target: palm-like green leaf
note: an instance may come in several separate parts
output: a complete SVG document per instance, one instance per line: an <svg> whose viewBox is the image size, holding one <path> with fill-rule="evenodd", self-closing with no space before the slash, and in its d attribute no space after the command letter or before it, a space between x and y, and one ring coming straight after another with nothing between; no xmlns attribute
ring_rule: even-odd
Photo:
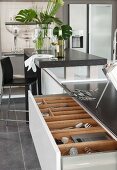
<svg viewBox="0 0 117 170"><path fill-rule="evenodd" d="M57 36L58 39L62 39L67 40L72 34L72 28L68 25L63 25L60 27L55 27L53 31L53 34ZM62 35L59 35L59 30L62 30Z"/></svg>
<svg viewBox="0 0 117 170"><path fill-rule="evenodd" d="M61 6L65 5L64 4L63 0L49 0L48 3L46 13L47 13L52 16L53 16L57 13Z"/></svg>
<svg viewBox="0 0 117 170"><path fill-rule="evenodd" d="M53 30L53 35L57 35L55 36L59 37L59 32L60 28L56 26Z"/></svg>
<svg viewBox="0 0 117 170"><path fill-rule="evenodd" d="M53 17L45 13L44 15L44 13L40 13L40 19L42 24L51 24L52 22L57 24L58 25L62 25L63 22L58 18L57 17Z"/></svg>
<svg viewBox="0 0 117 170"><path fill-rule="evenodd" d="M16 17L15 16L16 21L22 22L25 23L34 22L38 22L37 12L35 10L31 9L23 9L25 10L20 10Z"/></svg>
<svg viewBox="0 0 117 170"><path fill-rule="evenodd" d="M68 25L63 25L61 26L63 39L66 40L72 35L72 28Z"/></svg>
<svg viewBox="0 0 117 170"><path fill-rule="evenodd" d="M48 13L41 12L38 14L35 10L31 9L26 9L19 11L19 12L16 17L15 16L16 21L22 22L24 23L35 22L39 24L51 24L53 22L57 24L58 25L62 25L62 21L56 17L54 17L50 15L46 14Z"/></svg>

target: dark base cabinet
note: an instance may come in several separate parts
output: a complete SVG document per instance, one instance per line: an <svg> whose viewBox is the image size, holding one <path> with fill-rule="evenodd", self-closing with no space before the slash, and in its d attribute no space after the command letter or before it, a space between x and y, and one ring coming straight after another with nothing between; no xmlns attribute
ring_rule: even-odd
<svg viewBox="0 0 117 170"><path fill-rule="evenodd" d="M82 107L80 103L73 98L67 95L60 95L38 96L34 97L29 91L29 121L30 129L33 140L35 147L41 166L42 170L100 170L116 170L117 166L117 142L111 136L96 119L92 118L85 108Z"/></svg>

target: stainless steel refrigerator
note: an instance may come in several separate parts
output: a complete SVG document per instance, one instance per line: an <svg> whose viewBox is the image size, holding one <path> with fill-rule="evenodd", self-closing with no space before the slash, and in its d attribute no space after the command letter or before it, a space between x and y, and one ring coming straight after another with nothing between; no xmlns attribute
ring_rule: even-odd
<svg viewBox="0 0 117 170"><path fill-rule="evenodd" d="M69 23L73 29L73 34L70 40L70 48L72 48L83 52L87 52L91 54L98 55L96 56L104 57L110 60L112 55L112 5L110 4L70 4L69 7Z"/></svg>

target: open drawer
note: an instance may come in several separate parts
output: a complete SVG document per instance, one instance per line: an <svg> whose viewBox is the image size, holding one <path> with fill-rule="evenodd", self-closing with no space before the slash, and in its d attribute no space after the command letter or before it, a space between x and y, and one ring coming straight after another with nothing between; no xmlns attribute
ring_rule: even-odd
<svg viewBox="0 0 117 170"><path fill-rule="evenodd" d="M75 101L72 97L65 95L39 96L34 98L29 91L29 124L31 133L34 143L35 147L42 169L43 170L95 170L105 170L103 169L110 170L117 170L117 142L84 110Z"/></svg>

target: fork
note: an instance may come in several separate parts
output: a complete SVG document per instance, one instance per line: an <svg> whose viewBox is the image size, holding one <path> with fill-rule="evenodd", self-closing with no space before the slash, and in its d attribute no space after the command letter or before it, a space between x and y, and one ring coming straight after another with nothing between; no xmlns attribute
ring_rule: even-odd
<svg viewBox="0 0 117 170"><path fill-rule="evenodd" d="M92 127L92 125L88 123L86 123L85 125L84 123L84 128L88 128Z"/></svg>

